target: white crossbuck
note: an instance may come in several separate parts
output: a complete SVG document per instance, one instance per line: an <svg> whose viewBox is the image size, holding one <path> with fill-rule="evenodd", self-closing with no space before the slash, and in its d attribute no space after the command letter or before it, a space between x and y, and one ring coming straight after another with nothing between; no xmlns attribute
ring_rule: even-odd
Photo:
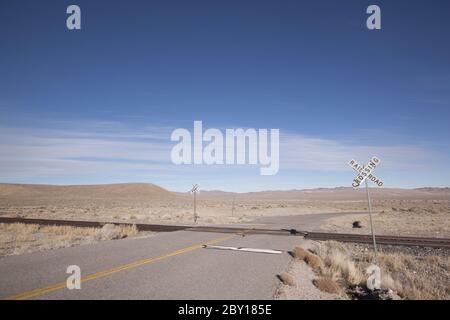
<svg viewBox="0 0 450 320"><path fill-rule="evenodd" d="M198 184L194 184L191 190L189 191L192 193L194 193L199 192L198 187L199 189L199 185Z"/></svg>
<svg viewBox="0 0 450 320"><path fill-rule="evenodd" d="M384 183L381 179L374 175L373 172L380 163L380 159L376 157L372 157L372 158L366 166L363 166L353 159L348 162L349 166L359 173L354 179L352 184L353 188L357 188L367 179L372 182L379 187L382 187Z"/></svg>

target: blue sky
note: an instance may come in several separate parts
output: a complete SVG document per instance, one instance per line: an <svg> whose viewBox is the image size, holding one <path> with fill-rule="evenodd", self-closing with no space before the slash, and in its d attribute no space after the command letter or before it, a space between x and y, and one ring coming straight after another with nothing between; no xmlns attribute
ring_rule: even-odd
<svg viewBox="0 0 450 320"><path fill-rule="evenodd" d="M17 0L0 2L0 182L72 184L126 182L152 182L172 190L184 191L195 181L204 188L240 191L342 186L350 185L354 174L345 162L352 158L365 162L375 154L384 161L376 171L389 187L449 186L450 130L450 49L448 16L450 5L449 1L193 1L30 1ZM224 128L280 128L280 172L274 176L259 176L259 166L176 166L170 162L170 132L177 127L192 129L194 120L202 120L205 127ZM71 4L79 4L82 14L82 31L68 31L65 25L66 7ZM371 31L366 28L366 7L371 4L380 5L382 14L382 30Z"/></svg>

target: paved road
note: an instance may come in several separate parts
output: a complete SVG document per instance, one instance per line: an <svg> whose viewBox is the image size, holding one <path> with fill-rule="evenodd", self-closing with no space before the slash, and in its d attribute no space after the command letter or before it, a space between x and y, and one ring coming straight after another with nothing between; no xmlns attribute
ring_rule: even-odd
<svg viewBox="0 0 450 320"><path fill-rule="evenodd" d="M286 270L290 257L287 252L304 240L297 236L251 235L245 237L234 235L184 231L157 234L147 238L103 242L95 244L2 258L0 262L0 298L43 299L272 299L277 285L276 275ZM305 229L322 222L330 216L293 216L276 219L266 218L258 220L259 224L266 224L271 227L278 226L279 222L285 227ZM207 249L201 247L207 242L220 245L284 250L283 254L277 255ZM81 290L68 290L65 284L67 277L66 270L69 265L78 265L81 269L83 281Z"/></svg>

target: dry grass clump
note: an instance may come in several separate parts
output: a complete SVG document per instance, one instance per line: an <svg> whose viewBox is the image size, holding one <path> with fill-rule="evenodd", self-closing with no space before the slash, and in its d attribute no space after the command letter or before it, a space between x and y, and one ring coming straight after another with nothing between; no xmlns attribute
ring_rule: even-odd
<svg viewBox="0 0 450 320"><path fill-rule="evenodd" d="M305 256L304 260L312 269L317 270L321 270L322 266L323 268L323 263L321 258L318 256L312 253L309 253L309 254Z"/></svg>
<svg viewBox="0 0 450 320"><path fill-rule="evenodd" d="M128 225L120 226L120 231L122 236L125 237L129 237L136 236L139 232L136 226L136 225L132 224L134 225Z"/></svg>
<svg viewBox="0 0 450 320"><path fill-rule="evenodd" d="M333 294L338 294L340 291L340 287L332 278L328 277L321 277L313 280L313 284L321 291Z"/></svg>
<svg viewBox="0 0 450 320"><path fill-rule="evenodd" d="M296 282L294 278L291 274L284 272L277 276L284 284L291 286L296 286Z"/></svg>
<svg viewBox="0 0 450 320"><path fill-rule="evenodd" d="M399 251L390 253L380 252L378 254L377 264L381 270L381 287L384 289L390 289L396 292L402 298L416 300L441 299L450 300L450 290L448 273L450 269L450 257L446 256L435 255L422 257L415 255L407 254ZM367 278L365 271L372 262L373 253L359 250L353 250L350 252L348 248L352 248L351 245L347 245L332 241L328 241L320 244L315 247L314 252L323 259L324 265L320 270L320 274L346 286L364 285Z"/></svg>
<svg viewBox="0 0 450 320"><path fill-rule="evenodd" d="M40 233L57 235L64 236L68 238L75 237L85 237L94 236L99 233L102 229L87 227L57 226L56 225L48 226L40 226L36 224L31 224L15 223L13 224L1 224L1 230L8 232L12 232L18 235L28 235L33 234L38 232ZM136 225L113 225L112 229L116 230L122 239L123 238L137 235L138 231Z"/></svg>
<svg viewBox="0 0 450 320"><path fill-rule="evenodd" d="M296 260L300 260L305 262L309 266L320 276L312 281L313 285L317 287L321 291L332 294L340 294L342 291L339 285L336 281L337 277L330 276L328 270L321 257L306 249L300 246L296 246L292 251L292 255ZM293 278L287 273L284 273L278 276L284 284L293 285L288 283L292 282L295 283Z"/></svg>
<svg viewBox="0 0 450 320"><path fill-rule="evenodd" d="M102 228L96 229L93 236L97 241L104 240L114 240L121 239L132 236L137 235L138 231L135 225L123 225L105 224Z"/></svg>
<svg viewBox="0 0 450 320"><path fill-rule="evenodd" d="M296 246L292 252L293 257L300 260L304 260L304 259L310 252L304 249L303 247L297 246L297 248Z"/></svg>
<svg viewBox="0 0 450 320"><path fill-rule="evenodd" d="M42 233L58 235L64 236L69 238L74 237L82 237L93 236L97 232L97 228L82 228L67 226L43 226L41 227L37 226L40 233Z"/></svg>
<svg viewBox="0 0 450 320"><path fill-rule="evenodd" d="M303 260L304 261L312 268L316 270L321 268L323 264L322 259L318 256L303 248L299 246L296 246L292 252L293 257L299 260Z"/></svg>
<svg viewBox="0 0 450 320"><path fill-rule="evenodd" d="M321 274L337 281L341 281L348 285L355 285L359 284L365 279L364 274L355 264L349 253L345 247L339 243L332 241L319 245L314 249L317 255L323 259L324 265L321 269Z"/></svg>
<svg viewBox="0 0 450 320"><path fill-rule="evenodd" d="M16 223L12 224L7 224L1 223L0 225L0 229L5 232L11 232L17 234L29 234L37 232L39 229L39 225L31 224Z"/></svg>

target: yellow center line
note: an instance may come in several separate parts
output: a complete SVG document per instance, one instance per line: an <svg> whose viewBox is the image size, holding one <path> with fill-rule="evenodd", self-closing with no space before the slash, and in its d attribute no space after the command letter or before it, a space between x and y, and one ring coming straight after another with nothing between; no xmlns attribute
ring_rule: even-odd
<svg viewBox="0 0 450 320"><path fill-rule="evenodd" d="M234 235L231 235L219 238L199 244L194 245L187 247L181 249L170 253L155 257L143 259L116 267L88 275L80 280L82 283L103 277L122 271L127 270L162 260L171 257L181 254L189 252L200 248L204 245L209 245L228 240L236 236ZM56 284L36 289L19 294L4 298L7 300L22 300L31 298L42 295L62 289L66 288L66 282L61 282Z"/></svg>

